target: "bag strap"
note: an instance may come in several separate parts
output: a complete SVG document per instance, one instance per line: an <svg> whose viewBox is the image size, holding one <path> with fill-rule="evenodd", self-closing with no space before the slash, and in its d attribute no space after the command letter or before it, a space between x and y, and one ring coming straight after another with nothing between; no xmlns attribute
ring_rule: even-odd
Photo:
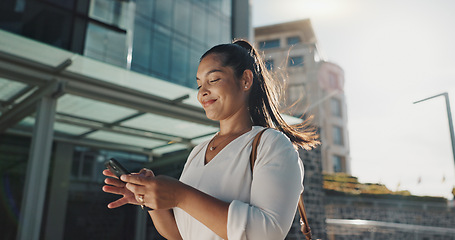
<svg viewBox="0 0 455 240"><path fill-rule="evenodd" d="M311 240L312 239L311 230L309 226L307 218L303 200L303 192L302 192L299 198L298 207L300 218L301 230L302 232L305 236L307 240ZM253 170L254 166L257 156L257 151L260 140L262 135L267 129L266 127L265 129L259 132L255 137L252 144L252 150L250 156L250 165L251 171L253 174Z"/></svg>
<svg viewBox="0 0 455 240"><path fill-rule="evenodd" d="M257 151L260 140L262 135L267 129L266 127L265 129L261 130L255 137L252 144L252 150L250 156L250 167L252 174L253 172L254 165L257 157Z"/></svg>

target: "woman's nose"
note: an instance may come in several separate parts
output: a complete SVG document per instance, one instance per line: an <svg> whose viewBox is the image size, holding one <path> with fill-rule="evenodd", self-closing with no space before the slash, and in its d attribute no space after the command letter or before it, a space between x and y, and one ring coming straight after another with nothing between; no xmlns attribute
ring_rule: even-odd
<svg viewBox="0 0 455 240"><path fill-rule="evenodd" d="M207 88L206 84L202 84L199 89L199 94L201 94L203 96L207 95L209 92L208 88Z"/></svg>

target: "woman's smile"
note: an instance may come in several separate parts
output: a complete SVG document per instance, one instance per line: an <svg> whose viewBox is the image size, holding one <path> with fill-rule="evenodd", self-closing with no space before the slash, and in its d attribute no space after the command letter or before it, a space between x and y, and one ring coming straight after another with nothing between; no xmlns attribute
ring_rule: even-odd
<svg viewBox="0 0 455 240"><path fill-rule="evenodd" d="M210 106L218 100L216 99L211 99L207 100L203 100L202 103L203 108L206 108Z"/></svg>

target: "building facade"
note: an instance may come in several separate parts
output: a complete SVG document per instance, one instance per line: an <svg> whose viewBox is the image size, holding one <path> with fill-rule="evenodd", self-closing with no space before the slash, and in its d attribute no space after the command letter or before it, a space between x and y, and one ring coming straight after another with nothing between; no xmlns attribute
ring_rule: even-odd
<svg viewBox="0 0 455 240"><path fill-rule="evenodd" d="M267 68L273 72L276 77L283 79L283 84L285 91L282 108L284 112L296 117L315 117L312 121L320 130L321 150L323 171L328 173L339 172L350 173L350 153L347 123L347 109L345 96L343 91L344 81L344 72L338 65L325 61L318 48L318 43L309 19L255 28L255 42L257 46L264 54L264 60Z"/></svg>
<svg viewBox="0 0 455 240"><path fill-rule="evenodd" d="M21 35L54 46L80 54L110 64L189 87L196 87L195 78L199 57L207 50L216 44L229 42L234 38L250 38L251 30L250 8L248 1L228 0L148 0L125 1L105 0L75 0L63 1L49 0L41 1L37 0L19 1L8 0L0 2L0 29Z"/></svg>

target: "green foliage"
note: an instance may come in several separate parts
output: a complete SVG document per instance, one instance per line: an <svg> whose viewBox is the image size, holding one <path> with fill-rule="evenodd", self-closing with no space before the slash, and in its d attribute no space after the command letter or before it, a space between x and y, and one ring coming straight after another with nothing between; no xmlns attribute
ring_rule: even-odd
<svg viewBox="0 0 455 240"><path fill-rule="evenodd" d="M410 192L406 190L398 191L393 191L387 188L384 184L374 183L360 183L357 178L352 176L345 173L335 173L333 174L324 174L323 187L327 194L336 195L365 195L378 197L393 198L411 198L414 200L428 200L441 201L446 199L440 197L423 197L413 196ZM451 192L455 195L455 189Z"/></svg>

